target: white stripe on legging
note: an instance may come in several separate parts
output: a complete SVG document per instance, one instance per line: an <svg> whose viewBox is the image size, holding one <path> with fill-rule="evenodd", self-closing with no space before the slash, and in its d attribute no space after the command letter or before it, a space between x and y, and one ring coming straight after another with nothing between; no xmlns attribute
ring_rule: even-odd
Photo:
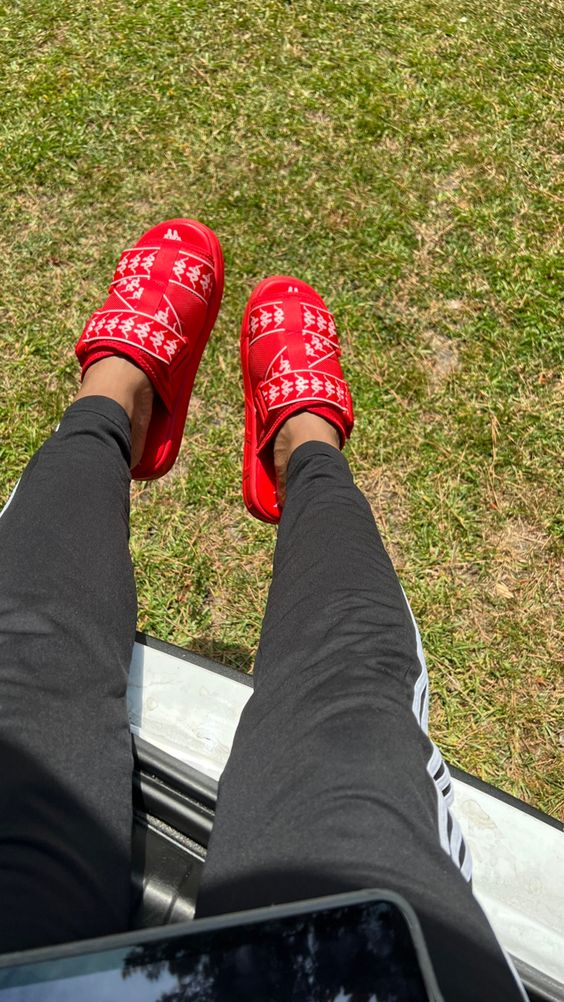
<svg viewBox="0 0 564 1002"><path fill-rule="evenodd" d="M466 880L470 881L472 873L472 864L469 850L464 841L460 827L451 810L454 798L450 774L438 748L432 741L432 753L426 768L434 784L437 794L437 810L440 845L458 867ZM419 725L426 735L428 731L428 674L419 630L408 600L404 592L405 599L415 631L417 655L421 667L421 671L414 688L412 709Z"/></svg>
<svg viewBox="0 0 564 1002"><path fill-rule="evenodd" d="M450 774L438 748L432 743L432 754L427 766L427 771L433 780L437 793L439 837L441 846L459 868L463 877L470 882L472 874L472 863L469 849L464 841L460 827L455 817L449 809L452 805L454 799ZM428 674L419 630L408 600L404 592L405 599L415 631L417 654L421 667L421 672L415 684L412 709L420 726L427 735L428 721ZM524 1002L528 1002L528 998L511 957L499 941L493 928L492 934L496 940L512 974ZM450 836L448 832L449 820L451 825Z"/></svg>
<svg viewBox="0 0 564 1002"><path fill-rule="evenodd" d="M19 478L11 493L8 499L0 512L0 519L7 510L13 499L16 491L20 481Z"/></svg>

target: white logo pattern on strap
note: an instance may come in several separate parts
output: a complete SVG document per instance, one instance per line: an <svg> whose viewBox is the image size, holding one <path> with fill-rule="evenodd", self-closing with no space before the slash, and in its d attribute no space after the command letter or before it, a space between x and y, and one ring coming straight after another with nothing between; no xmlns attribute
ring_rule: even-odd
<svg viewBox="0 0 564 1002"><path fill-rule="evenodd" d="M308 370L299 370L283 375L277 375L259 385L258 390L262 397L266 409L270 410L307 400L311 400L336 406L352 419L352 403L349 390L345 380L332 374L322 373L313 374Z"/></svg>
<svg viewBox="0 0 564 1002"><path fill-rule="evenodd" d="M338 341L330 341L328 337L315 333L303 332L303 342L309 367L313 369L327 359L339 352ZM288 350L286 346L273 359L266 373L265 378L269 378L290 371L291 365L288 356Z"/></svg>
<svg viewBox="0 0 564 1002"><path fill-rule="evenodd" d="M123 300L140 299L145 289L140 282L151 278L151 272L157 257L157 248L135 248L124 251L117 266L112 285ZM214 274L212 265L197 255L179 250L178 257L173 266L172 271L174 277L170 280L195 295L207 305L212 294Z"/></svg>
<svg viewBox="0 0 564 1002"><path fill-rule="evenodd" d="M84 330L84 341L89 342L100 340L108 340L133 344L169 365L183 340L167 327L156 317L147 317L127 311L107 311L94 314Z"/></svg>
<svg viewBox="0 0 564 1002"><path fill-rule="evenodd" d="M284 321L284 316L283 303L280 301L275 301L270 303L266 303L254 308L251 312L250 317L251 340L255 340L255 336L260 336L271 333L282 328Z"/></svg>
<svg viewBox="0 0 564 1002"><path fill-rule="evenodd" d="M339 340L333 316L325 309L310 303L299 302L301 317L293 308L290 322L292 326L286 325L285 301L258 304L251 312L249 317L250 347L263 338L273 335L297 334L299 343L300 335L305 353L305 368L293 369L291 359L291 344L281 337L282 346L272 358L263 380L256 388L255 402L258 411L266 423L268 413L295 404L314 403L330 405L339 409L351 426L354 419L352 401L348 385L342 376L325 370L335 364L340 373L338 362L340 352ZM301 319L301 329L294 324Z"/></svg>
<svg viewBox="0 0 564 1002"><path fill-rule="evenodd" d="M283 301L274 301L255 307L251 312L249 321L251 336L251 343L258 337L284 328L285 316ZM304 333L324 337L337 348L338 338L334 318L329 311L310 304L300 303Z"/></svg>

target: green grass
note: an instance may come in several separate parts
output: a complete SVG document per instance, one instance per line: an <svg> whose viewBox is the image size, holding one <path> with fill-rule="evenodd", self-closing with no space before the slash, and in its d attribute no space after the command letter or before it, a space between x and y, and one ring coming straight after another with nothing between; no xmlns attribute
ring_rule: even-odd
<svg viewBox="0 0 564 1002"><path fill-rule="evenodd" d="M563 5L521 0L397 0L357 2L259 0L206 2L100 0L93 6L60 0L24 0L6 8L0 37L2 262L5 327L1 368L0 499L6 496L30 455L50 433L78 383L72 347L86 317L98 305L121 248L154 222L176 215L198 216L218 231L226 253L227 280L222 312L199 374L180 463L162 482L134 487L132 537L143 629L250 670L268 586L274 533L245 514L239 488L243 406L237 352L239 318L252 284L270 272L291 271L316 284L336 314L357 411L357 427L347 455L373 507L422 629L433 683L432 735L451 760L554 814L562 812L561 720L558 716L557 580L562 561L559 480L562 322L557 251L564 194L557 188Z"/></svg>

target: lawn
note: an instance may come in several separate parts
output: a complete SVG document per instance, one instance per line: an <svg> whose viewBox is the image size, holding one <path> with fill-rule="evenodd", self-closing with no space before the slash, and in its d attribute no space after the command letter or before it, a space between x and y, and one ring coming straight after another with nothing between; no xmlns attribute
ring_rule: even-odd
<svg viewBox="0 0 564 1002"><path fill-rule="evenodd" d="M5 499L28 458L55 426L78 381L72 347L89 313L99 304L119 252L152 223L177 215L197 216L216 229L224 245L227 272L223 309L198 376L180 461L163 481L133 487L132 540L139 593L140 629L251 671L268 586L275 531L247 516L239 494L243 407L238 361L238 327L246 298L254 283L270 272L290 271L316 284L336 316L357 413L356 431L346 453L370 502L421 627L432 680L431 733L449 760L555 815L563 811L562 752L564 725L556 703L563 676L558 629L558 575L562 560L559 496L561 437L562 271L558 282L557 256L564 200L559 180L564 7L544 0L392 0L368 2L236 0L96 0L19 0L5 9L0 36L3 349L0 367L0 501Z"/></svg>

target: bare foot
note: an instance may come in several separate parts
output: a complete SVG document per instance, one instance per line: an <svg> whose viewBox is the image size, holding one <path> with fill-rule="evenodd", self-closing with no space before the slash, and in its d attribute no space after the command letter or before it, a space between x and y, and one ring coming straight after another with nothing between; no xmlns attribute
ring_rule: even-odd
<svg viewBox="0 0 564 1002"><path fill-rule="evenodd" d="M131 468L135 467L142 457L148 428L151 418L154 393L150 380L141 369L127 359L116 356L111 356L94 363L90 366L85 374L81 387L75 399L98 395L109 397L122 406L130 419L132 434Z"/></svg>
<svg viewBox="0 0 564 1002"><path fill-rule="evenodd" d="M340 437L336 428L329 422L315 414L303 411L288 418L281 427L274 440L274 459L277 481L277 492L280 505L284 504L286 496L286 484L287 466L291 455L297 447L309 441L322 441L340 450Z"/></svg>

